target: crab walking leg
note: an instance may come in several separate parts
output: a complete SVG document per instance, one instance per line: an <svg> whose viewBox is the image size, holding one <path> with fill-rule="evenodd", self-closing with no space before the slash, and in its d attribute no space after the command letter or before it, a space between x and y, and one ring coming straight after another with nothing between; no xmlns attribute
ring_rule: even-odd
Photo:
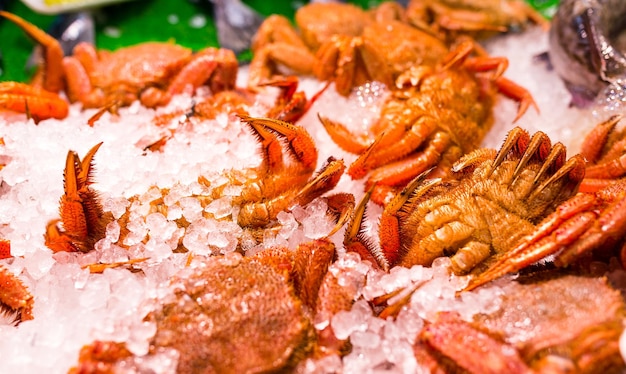
<svg viewBox="0 0 626 374"><path fill-rule="evenodd" d="M364 260L368 261L373 265L383 269L388 269L387 261L371 240L366 236L363 223L366 217L367 204L373 191L370 188L365 194L353 212L352 219L348 221L346 229L344 233L343 245L347 252L352 252L356 253Z"/></svg>
<svg viewBox="0 0 626 374"><path fill-rule="evenodd" d="M2 82L0 85L0 110L3 109L29 114L36 120L42 120L50 118L62 119L68 116L69 106L67 102L55 93L33 86L16 82Z"/></svg>
<svg viewBox="0 0 626 374"><path fill-rule="evenodd" d="M453 316L447 312L439 315L436 321L426 326L420 334L420 339L436 350L453 360L459 366L472 373L532 373L531 369L525 363L517 349L512 346L497 340L488 334L475 328L471 324Z"/></svg>
<svg viewBox="0 0 626 374"><path fill-rule="evenodd" d="M32 38L43 47L44 59L44 64L42 72L42 88L51 92L59 92L65 87L64 74L62 63L64 53L58 41L42 30L18 16L5 11L0 11L0 16L5 18L17 25Z"/></svg>
<svg viewBox="0 0 626 374"><path fill-rule="evenodd" d="M0 266L0 311L9 314L15 314L15 323L19 324L20 322L33 319L32 313L34 301L33 297L21 281L5 267Z"/></svg>
<svg viewBox="0 0 626 374"><path fill-rule="evenodd" d="M268 118L254 118L247 116L239 116L243 121L248 123L252 126L261 126L275 133L284 138L288 145L287 148L288 153L297 161L302 164L303 168L313 170L317 162L318 153L313 139L304 128L279 120Z"/></svg>
<svg viewBox="0 0 626 374"><path fill-rule="evenodd" d="M341 175L345 168L343 161L330 158L328 162L322 168L318 175L301 188L292 188L273 198L246 204L242 206L237 219L238 224L245 227L261 227L267 225L271 220L275 219L278 213L289 209L295 204L305 205L311 202L312 200L333 189L338 182Z"/></svg>
<svg viewBox="0 0 626 374"><path fill-rule="evenodd" d="M387 261L386 268L397 265L406 254L407 248L402 242L402 236L401 232L403 222L401 222L399 215L414 199L424 194L433 187L441 183L441 178L429 179L425 179L429 172L424 172L413 180L386 205L381 216L379 226L380 248L382 255Z"/></svg>

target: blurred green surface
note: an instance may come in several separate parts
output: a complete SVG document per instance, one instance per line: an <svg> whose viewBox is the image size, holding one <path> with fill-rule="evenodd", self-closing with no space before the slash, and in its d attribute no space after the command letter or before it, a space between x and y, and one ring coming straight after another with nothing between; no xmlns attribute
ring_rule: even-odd
<svg viewBox="0 0 626 374"><path fill-rule="evenodd" d="M173 41L197 50L207 46L217 46L217 37L208 0L198 0L194 2L185 0L135 0L105 7L94 11L96 22L96 43L99 49L112 49L147 41ZM0 81L14 80L19 81L27 81L33 72L25 70L25 65L34 45L32 41L17 27L4 19L0 19L0 51L2 55L0 70ZM280 13L292 18L297 8L305 3L305 1L287 1L245 0L243 1L264 15ZM24 18L45 30L49 27L55 17L36 13L17 0L4 0L6 10ZM552 15L559 0L528 0L530 4L547 16ZM354 0L350 2L367 8L378 4L383 0ZM203 15L206 19L206 24L201 27L191 27L191 19ZM176 18L178 22L172 22L170 18Z"/></svg>

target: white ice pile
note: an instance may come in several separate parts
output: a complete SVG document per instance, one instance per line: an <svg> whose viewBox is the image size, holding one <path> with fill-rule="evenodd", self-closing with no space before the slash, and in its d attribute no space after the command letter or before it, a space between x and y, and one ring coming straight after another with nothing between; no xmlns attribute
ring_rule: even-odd
<svg viewBox="0 0 626 374"><path fill-rule="evenodd" d="M190 108L193 98L187 94L175 98L168 107L154 111L136 104L120 110L119 116L106 114L91 128L86 123L94 111L81 112L79 106L72 106L69 119L43 121L37 125L20 116L0 118L0 132L6 145L0 147L0 158L6 165L0 172L0 237L11 240L13 259L3 261L3 265L19 276L35 297L34 319L18 326L0 325L1 373L63 373L76 364L80 348L96 339L126 341L133 352L142 354L155 327L142 322L142 318L152 307L151 301L160 296L170 277L184 267L188 260L188 254L171 252L182 236L186 247L196 254L225 253L233 250L235 240L245 235L237 225L202 218L200 205L191 195L205 192L198 176L218 176L222 170L251 168L259 163L258 147L252 135L239 121L221 115L213 121L182 122L176 119L164 126L157 126L151 121L155 114ZM359 261L354 261L354 276L343 280L348 283L367 273L368 287L353 285L366 299L409 285L420 284L408 306L403 309L396 320L375 318L369 304L363 300L356 303L350 312L336 316L331 322L339 334L350 337L354 350L345 358L331 357L319 362L308 361L306 366L316 372L338 370L346 372L420 372L412 353L412 344L423 323L439 308L459 311L466 319L482 308L497 308L497 287L454 299L454 291L462 286L463 279L443 274L441 268L397 269L387 275L374 271ZM113 223L107 227L107 236L88 254L51 253L44 245L43 236L47 222L58 217L59 199L63 192L63 171L67 150L75 150L81 158L93 145L104 142L95 157L94 189L100 193L105 209L118 219L128 208L137 218L127 227L132 231L126 238L125 249L115 243L120 234L119 224ZM493 54L510 57L510 66L506 76L530 89L541 110L540 115L531 111L517 123L532 132L539 129L573 147L590 126L581 111L568 107L569 96L559 79L542 64L534 61L532 56L547 49L547 36L538 28L520 36L498 39L487 46ZM319 148L318 168L330 155L344 159L348 165L356 158L335 146L317 119L319 113L363 131L374 121L385 93L384 87L374 84L362 89L349 100L337 95L331 86L300 122L313 136ZM322 201L277 216L283 228L259 247L248 241L248 249L251 254L270 244L294 246L303 241L323 236L329 229ZM512 125L516 104L503 98L498 105L496 124L484 145L497 148ZM80 266L98 262L116 262L145 257L150 259L133 265L137 273L123 267L107 269L101 274L91 274ZM162 373L175 366L175 357L168 351L144 365ZM237 195L236 188L204 209L217 217L230 215L228 194ZM353 192L357 201L363 196L362 181L353 181L344 175L335 191ZM172 127L177 129L161 152L144 151L144 147L169 134ZM149 213L149 203L160 196L168 206L167 213ZM300 86L309 96L321 89L321 83L306 79ZM172 222L182 217L194 221L184 232ZM375 241L377 222L372 218L367 223ZM332 238L341 247L342 231ZM371 207L370 217L377 217L377 207ZM149 233L150 240L145 243L141 240ZM200 89L198 100L207 92ZM240 74L240 85L246 77ZM261 107L250 110L261 112Z"/></svg>

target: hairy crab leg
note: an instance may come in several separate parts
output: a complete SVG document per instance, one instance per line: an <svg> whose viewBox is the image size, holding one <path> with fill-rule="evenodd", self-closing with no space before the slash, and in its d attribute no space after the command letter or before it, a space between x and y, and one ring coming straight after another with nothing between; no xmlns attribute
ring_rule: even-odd
<svg viewBox="0 0 626 374"><path fill-rule="evenodd" d="M276 133L285 139L287 144L287 148L289 155L293 157L307 169L313 170L317 162L318 153L313 139L304 128L291 124L287 122L269 118L254 118L243 115L239 117L245 122L253 126L261 126Z"/></svg>
<svg viewBox="0 0 626 374"><path fill-rule="evenodd" d="M21 281L5 267L0 266L0 312L9 315L15 315L15 324L19 324L20 322L33 319L32 311L33 311L34 298Z"/></svg>
<svg viewBox="0 0 626 374"><path fill-rule="evenodd" d="M16 82L2 82L0 85L0 108L25 113L29 112L35 120L41 120L51 118L62 119L68 116L69 106L67 102L55 93L33 86Z"/></svg>
<svg viewBox="0 0 626 374"><path fill-rule="evenodd" d="M57 40L49 35L44 31L23 19L11 13L4 11L0 11L0 16L5 18L17 25L32 38L43 47L44 59L44 64L42 72L43 76L43 80L42 87L46 90L52 92L59 92L65 87L64 72L62 62L64 55L62 48Z"/></svg>

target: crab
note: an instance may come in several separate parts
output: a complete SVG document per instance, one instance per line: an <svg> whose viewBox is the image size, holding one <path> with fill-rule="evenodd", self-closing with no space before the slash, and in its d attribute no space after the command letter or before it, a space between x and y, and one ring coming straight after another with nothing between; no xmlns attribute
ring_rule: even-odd
<svg viewBox="0 0 626 374"><path fill-rule="evenodd" d="M330 325L321 323L314 327L314 320L320 321L341 311L349 310L356 296L356 289L339 286L340 265L331 264L335 255L335 246L327 239L319 239L312 242L301 244L295 251L284 248L271 248L250 257L243 257L237 253L197 260L170 280L168 295L161 305L146 316L145 321L156 323L156 334L150 339L148 355L135 357L122 342L98 341L84 347L81 351L78 365L69 372L111 372L120 367L140 369L142 360L174 350L178 358L175 371L183 373L200 372L273 372L293 370L303 358L313 355L317 357L345 352L347 342L335 338ZM364 284L365 278L361 277L360 282Z"/></svg>
<svg viewBox="0 0 626 374"><path fill-rule="evenodd" d="M555 211L560 204L575 194L584 174L585 160L578 154L566 160L566 149L560 142L553 145L546 134L538 132L531 137L526 130L516 127L508 133L500 151L482 148L465 155L453 165L451 178L427 178L427 171L414 179L384 207L380 220L380 249L363 239L359 229L346 230L345 246L359 253L370 253L376 264L385 270L398 265L409 267L416 265L430 266L436 257L451 256L451 270L457 274L478 273L498 259L508 254L524 236L535 232L540 221ZM371 194L371 188L362 200L366 202Z"/></svg>
<svg viewBox="0 0 626 374"><path fill-rule="evenodd" d="M368 81L375 80L391 85L398 72L405 70L408 65L430 61L446 53L447 47L436 38L401 21L403 10L396 2L386 2L368 12L354 5L335 2L328 3L313 3L299 8L295 17L299 32L294 29L286 18L279 16L272 16L267 19L256 34L252 49L255 54L250 69L249 87L258 89L258 83L279 72L281 65L299 74L314 75L321 80L335 82L337 92L343 95L349 94L352 88Z"/></svg>
<svg viewBox="0 0 626 374"><path fill-rule="evenodd" d="M461 368L471 373L514 373L549 372L554 373L573 372L577 373L622 372L626 366L620 354L619 341L624 328L623 322L626 310L622 296L609 283L605 277L594 278L563 274L535 275L504 285L501 306L495 311L478 313L470 320L464 320L454 313L443 312L426 326L420 334L415 347L420 356L427 355L434 358L431 372L444 369L448 373Z"/></svg>
<svg viewBox="0 0 626 374"><path fill-rule="evenodd" d="M276 219L279 213L290 209L296 205L305 206L332 189L338 182L345 168L343 161L330 157L314 176L317 159L317 151L312 138L303 128L286 122L268 118L254 118L242 115L241 120L248 125L261 144L262 163L253 170L231 170L213 181L201 176L198 183L204 192L190 196L203 207L203 218L213 218L214 214L204 210L206 206L217 199L226 198L234 209L227 217L241 227L259 243L267 233L281 229ZM130 232L127 223L136 214L132 205L141 198L136 196L129 199L129 206L123 214L115 219L110 212L104 212L97 193L90 186L92 182L92 161L100 143L90 150L81 162L74 151L68 152L65 170L65 192L61 199L60 210L61 218L53 220L47 225L46 244L52 251L85 252L93 250L95 243L104 238L108 225L113 222L119 225L121 232L118 242L122 246ZM344 222L348 219L355 199L351 194L340 193L325 197L329 216L339 222ZM169 189L158 189L160 196L151 200L148 214L157 213L167 216L168 208L164 198L169 193ZM178 227L184 230L191 225L185 217L173 218ZM232 197L225 192L236 188L238 193ZM283 159L283 150L292 158L292 162ZM179 250L186 250L181 244Z"/></svg>
<svg viewBox="0 0 626 374"><path fill-rule="evenodd" d="M55 93L65 89L70 102L81 102L84 108L101 108L106 107L114 110L118 107L128 105L137 100L147 107L155 107L167 104L173 95L183 92L187 86L197 87L206 84L215 92L234 88L238 67L238 63L233 52L225 49L209 48L193 53L190 49L170 43L149 42L119 49L113 52L98 50L88 43L82 43L76 46L72 56L64 57L59 42L25 20L11 13L0 11L0 15L16 24L44 48L44 62L36 85L40 85L45 90ZM53 112L43 106L29 107L32 114L40 118L50 116ZM20 96L13 100L12 109L19 109ZM41 95L43 100L47 99L47 95ZM22 94L25 100L29 95Z"/></svg>
<svg viewBox="0 0 626 374"><path fill-rule="evenodd" d="M565 267L584 262L592 258L600 259L615 256L619 257L624 268L626 268L626 180L623 176L624 169L620 162L623 157L623 140L616 140L607 134L623 135L612 131L621 117L614 116L597 125L585 138L582 149L587 161L585 176L581 184L581 192L559 205L556 211L538 223L535 230L523 237L515 247L482 274L471 281L466 289L471 290L509 273L518 271L549 255L555 255L553 263L559 267Z"/></svg>
<svg viewBox="0 0 626 374"><path fill-rule="evenodd" d="M519 101L519 109L514 122L522 116L531 105L537 108L531 94L524 88L501 76L508 65L506 58L492 57L470 57L476 45L469 41L463 41L436 65L425 65L413 66L397 79L397 85L403 89L391 93L381 111L379 119L365 134L354 134L345 126L322 115L320 119L332 140L343 149L360 156L349 166L348 174L354 179L361 179L369 173L366 189L375 184L376 189L372 200L383 205L410 180L425 170L436 166L438 175L447 175L450 167L461 155L476 149L493 123L494 88ZM492 70L493 76L480 75L484 70Z"/></svg>
<svg viewBox="0 0 626 374"><path fill-rule="evenodd" d="M452 40L461 35L482 39L509 31L519 31L529 23L535 23L547 30L550 23L544 17L525 1L517 0L490 0L486 1L480 0L410 0L406 9L406 16L410 22L417 27L435 32L443 38Z"/></svg>

